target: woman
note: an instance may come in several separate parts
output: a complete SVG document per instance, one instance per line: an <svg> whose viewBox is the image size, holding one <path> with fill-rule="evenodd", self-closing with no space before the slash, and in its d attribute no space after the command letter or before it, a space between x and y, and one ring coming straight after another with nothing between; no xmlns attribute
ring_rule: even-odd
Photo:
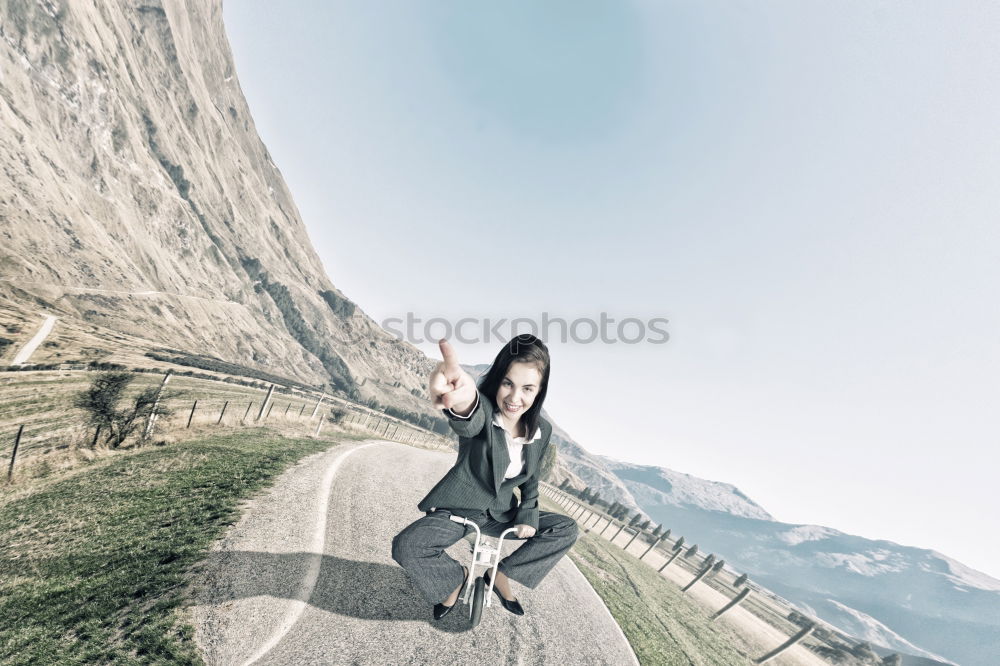
<svg viewBox="0 0 1000 666"><path fill-rule="evenodd" d="M462 368L446 339L439 340L443 360L429 377L429 391L434 406L442 409L460 440L457 462L417 505L427 514L403 529L392 541L392 558L404 568L424 598L433 605L433 617L438 621L450 612L466 582L469 571L443 551L465 535L467 527L449 519L452 513L474 521L485 535L497 537L507 528L516 527L516 538L526 540L520 547L499 562L493 588L505 609L520 616L525 611L511 589L510 580L534 589L578 538L577 523L566 515L538 510L538 472L551 438L552 427L540 414L549 379L549 353L543 342L533 335L522 334L503 346L478 387ZM513 496L513 488L520 488L520 502ZM490 584L488 570L483 579Z"/></svg>

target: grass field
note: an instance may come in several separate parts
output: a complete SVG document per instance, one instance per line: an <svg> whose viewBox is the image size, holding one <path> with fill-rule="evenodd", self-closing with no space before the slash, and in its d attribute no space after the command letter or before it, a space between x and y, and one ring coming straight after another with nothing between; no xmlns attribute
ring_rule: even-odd
<svg viewBox="0 0 1000 666"><path fill-rule="evenodd" d="M193 628L178 621L185 570L202 558L211 543L239 518L238 504L302 457L330 448L333 440L285 437L273 431L258 428L131 451L119 452L63 472L0 492L0 663L18 665L201 663L193 642ZM340 433L337 440L362 438Z"/></svg>
<svg viewBox="0 0 1000 666"><path fill-rule="evenodd" d="M581 533L569 556L600 596L628 639L641 664L664 666L681 665L689 666L752 665L761 652L760 647L749 643L724 622L709 622L709 613L652 568L595 533ZM542 508L549 511L566 512L543 496Z"/></svg>

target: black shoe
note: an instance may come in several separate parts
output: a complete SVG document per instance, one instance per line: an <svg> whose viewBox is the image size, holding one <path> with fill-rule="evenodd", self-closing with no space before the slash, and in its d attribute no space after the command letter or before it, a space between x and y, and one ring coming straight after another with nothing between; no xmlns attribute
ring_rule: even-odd
<svg viewBox="0 0 1000 666"><path fill-rule="evenodd" d="M508 611L517 615L524 615L524 611L518 600L506 600L495 585L492 590L499 596L502 606ZM484 582L488 587L490 584L490 573L488 569L483 576Z"/></svg>
<svg viewBox="0 0 1000 666"><path fill-rule="evenodd" d="M452 606L445 605L442 603L435 604L433 610L433 616L435 620L439 620L446 616L458 603L458 598ZM465 574L462 585L462 588L464 588L469 576L469 570L463 566L465 570ZM459 599L461 596L461 590L460 588Z"/></svg>

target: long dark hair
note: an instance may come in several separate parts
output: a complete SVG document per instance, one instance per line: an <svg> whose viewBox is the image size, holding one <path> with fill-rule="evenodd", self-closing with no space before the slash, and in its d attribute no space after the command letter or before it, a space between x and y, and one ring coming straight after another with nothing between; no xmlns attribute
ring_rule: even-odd
<svg viewBox="0 0 1000 666"><path fill-rule="evenodd" d="M524 413L525 425L525 437L530 441L535 432L544 400L546 396L550 372L550 357L546 345L536 336L525 333L517 336L505 344L500 350L491 366L479 383L478 387L490 400L496 412L500 409L495 399L501 383L505 377L510 365L515 362L533 363L541 372L542 377L538 391L531 407Z"/></svg>

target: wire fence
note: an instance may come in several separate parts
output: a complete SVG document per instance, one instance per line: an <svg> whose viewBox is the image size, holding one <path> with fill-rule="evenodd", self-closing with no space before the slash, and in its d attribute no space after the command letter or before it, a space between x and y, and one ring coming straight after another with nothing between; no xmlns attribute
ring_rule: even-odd
<svg viewBox="0 0 1000 666"><path fill-rule="evenodd" d="M712 616L713 621L739 607L750 613L786 636L786 640L754 661L763 665L797 644L831 663L857 663L865 644L847 635L820 619L802 613L786 600L750 580L748 576L736 572L714 554L697 552L682 536L657 534L611 516L596 506L550 484L542 483L539 490L579 522L580 528L608 540L670 579L683 584L682 590L687 593L696 585L708 586L724 599ZM879 659L876 663L895 663Z"/></svg>
<svg viewBox="0 0 1000 666"><path fill-rule="evenodd" d="M268 426L292 431L303 436L320 436L324 428L331 426L431 449L452 450L454 445L441 435L366 406L328 394L228 377L209 378L154 369L132 370L133 376L119 402L127 405L145 390L162 387L161 404L169 414L157 417L149 433L153 438L193 427L213 426L230 428ZM76 406L76 398L89 389L96 370L62 370L0 372L0 443L10 483L19 467L33 458L56 450L72 448L93 448L102 444L110 433L102 433L89 423L86 411Z"/></svg>

